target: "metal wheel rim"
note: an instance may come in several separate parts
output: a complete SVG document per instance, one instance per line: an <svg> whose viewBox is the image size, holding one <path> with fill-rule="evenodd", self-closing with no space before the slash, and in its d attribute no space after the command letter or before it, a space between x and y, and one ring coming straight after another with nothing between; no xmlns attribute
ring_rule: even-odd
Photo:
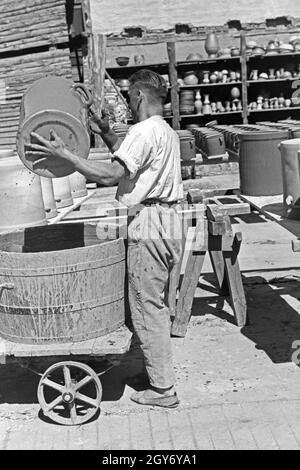
<svg viewBox="0 0 300 470"><path fill-rule="evenodd" d="M38 387L37 393L39 403L44 414L56 423L70 426L82 424L90 420L98 412L102 397L102 387L98 375L87 365L82 363L70 361L65 361L53 365L48 368L41 378ZM92 398L80 392L81 389L89 383L94 385L96 392L96 398ZM44 387L52 388L58 392L58 396L50 402L46 402ZM77 382L72 379L70 368L76 368L85 373L85 377ZM52 372L62 369L64 380L64 385L54 381L49 377L54 373ZM60 416L55 410L56 407L63 405L68 411L69 417ZM77 415L77 408L78 402L86 406L86 414L82 415ZM65 400L70 399L70 404Z"/></svg>

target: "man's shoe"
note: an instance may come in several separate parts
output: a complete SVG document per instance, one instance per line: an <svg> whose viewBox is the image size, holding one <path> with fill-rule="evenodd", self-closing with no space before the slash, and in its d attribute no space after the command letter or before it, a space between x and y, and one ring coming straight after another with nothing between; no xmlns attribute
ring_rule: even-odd
<svg viewBox="0 0 300 470"><path fill-rule="evenodd" d="M171 395L163 395L162 393L160 397L158 393L155 393L150 389L144 391L135 393L131 396L131 400L141 405L152 406L157 406L165 408L177 408L180 402L179 401L176 392Z"/></svg>

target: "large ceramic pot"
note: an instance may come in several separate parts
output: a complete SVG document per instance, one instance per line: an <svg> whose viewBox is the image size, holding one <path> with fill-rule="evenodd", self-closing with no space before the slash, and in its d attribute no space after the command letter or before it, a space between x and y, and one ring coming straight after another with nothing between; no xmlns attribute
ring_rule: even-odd
<svg viewBox="0 0 300 470"><path fill-rule="evenodd" d="M216 58L217 56L217 54L220 48L219 42L217 36L216 37L215 33L209 33L207 36L205 43L205 49L207 53L210 58Z"/></svg>
<svg viewBox="0 0 300 470"><path fill-rule="evenodd" d="M21 163L20 159L17 157L0 158L0 231L1 233L15 230L21 228L37 226L46 224L46 216L44 208L40 178L31 172Z"/></svg>
<svg viewBox="0 0 300 470"><path fill-rule="evenodd" d="M88 158L90 147L90 140L88 120L88 108L92 105L93 99L89 91L85 88L83 84L75 84L70 80L55 76L48 76L34 82L27 90L22 99L20 115L20 123L17 140L17 147L18 153L25 166L30 170L41 176L53 178L67 176L73 172L73 167L59 159L54 158L47 161L47 167L34 167L33 160L26 152L26 145L32 141L30 133L35 132L47 139L50 139L50 130L53 129L62 139L69 150L82 158Z"/></svg>

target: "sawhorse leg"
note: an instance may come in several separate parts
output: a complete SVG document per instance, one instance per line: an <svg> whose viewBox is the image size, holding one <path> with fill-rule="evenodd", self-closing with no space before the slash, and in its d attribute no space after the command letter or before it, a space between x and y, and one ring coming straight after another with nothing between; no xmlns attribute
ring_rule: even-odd
<svg viewBox="0 0 300 470"><path fill-rule="evenodd" d="M184 337L186 333L196 290L202 270L206 252L209 252L213 267L218 283L220 289L226 289L230 295L233 309L237 325L241 327L245 326L247 321L247 307L241 275L238 262L238 256L240 249L242 238L241 234L233 235L229 217L223 217L224 227L222 228L218 220L216 225L210 224L203 224L203 220L197 224L195 238L195 243L194 250L191 250L183 280L179 294L179 298L176 309L175 319L172 326L172 336ZM202 239L199 245L198 235L202 229ZM215 230L224 234L220 235L215 235ZM213 231L214 235L208 234L209 230Z"/></svg>

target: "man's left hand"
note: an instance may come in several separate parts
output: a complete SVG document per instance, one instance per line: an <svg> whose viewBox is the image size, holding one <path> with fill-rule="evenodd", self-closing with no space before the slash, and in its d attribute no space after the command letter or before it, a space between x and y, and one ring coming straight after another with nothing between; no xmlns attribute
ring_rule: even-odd
<svg viewBox="0 0 300 470"><path fill-rule="evenodd" d="M49 159L53 161L53 157L63 160L68 163L72 163L72 160L70 152L68 152L64 143L62 139L56 134L54 130L50 130L50 141L36 133L31 133L32 140L38 143L34 143L26 144L25 148L26 156L29 160L33 160L33 169L41 165L43 168L47 168L47 162Z"/></svg>

